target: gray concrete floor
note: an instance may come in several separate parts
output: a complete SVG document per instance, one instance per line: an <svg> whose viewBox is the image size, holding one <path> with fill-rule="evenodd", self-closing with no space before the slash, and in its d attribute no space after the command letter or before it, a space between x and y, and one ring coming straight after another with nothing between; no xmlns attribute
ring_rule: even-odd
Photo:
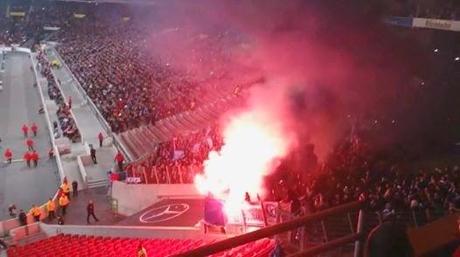
<svg viewBox="0 0 460 257"><path fill-rule="evenodd" d="M66 216L64 216L65 225L86 225L87 223L86 219L87 217L86 207L90 199L94 202L95 206L95 215L100 220L96 223L92 217L91 220L91 224L102 225L111 225L115 224L119 222L125 218L125 216L118 215L113 212L112 206L109 202L109 198L107 195L107 187L100 187L98 188L88 189L81 191L79 191L78 196L71 195L71 201L67 210ZM43 221L50 224L57 224L56 220L50 222L47 220ZM61 210L58 210L58 215L61 215Z"/></svg>
<svg viewBox="0 0 460 257"><path fill-rule="evenodd" d="M2 161L0 164L0 219L8 218L7 208L11 203L15 203L18 208L29 210L32 204L41 204L48 198L53 196L56 191L59 180L55 160L48 160L47 153L50 146L50 140L43 114L39 115L38 110L41 103L37 89L33 87L34 77L29 56L18 53L13 54L8 54L6 60L6 70L0 76L3 81L3 91L0 91L0 137L4 140L0 144L0 149ZM3 152L8 147L12 149L13 153L13 159L21 159L26 149L21 129L22 124L36 122L39 128L38 136L34 139L36 148L40 155L41 159L37 168L27 168L24 162L20 161L8 165L3 163Z"/></svg>
<svg viewBox="0 0 460 257"><path fill-rule="evenodd" d="M95 113L91 109L89 105L85 100L82 94L77 89L78 86L76 81L74 81L69 70L65 66L59 69L53 69L52 71L56 78L61 81L60 87L66 100L70 95L72 99L72 112L74 113L77 124L84 141L89 144L93 144L97 151L98 164L87 166L88 180L103 180L107 178L107 172L113 168L115 164L113 160L116 153L115 147L111 146L105 146L100 149L97 136L99 132L103 132L103 128L100 122L96 117ZM59 59L56 53L54 50L49 50L48 53L49 60ZM77 152L73 150L74 146L72 146L72 151ZM68 173L66 168L66 173Z"/></svg>

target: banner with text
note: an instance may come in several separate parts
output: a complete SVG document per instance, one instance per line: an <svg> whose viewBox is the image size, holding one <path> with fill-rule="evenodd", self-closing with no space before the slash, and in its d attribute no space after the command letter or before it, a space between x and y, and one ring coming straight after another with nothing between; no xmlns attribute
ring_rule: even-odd
<svg viewBox="0 0 460 257"><path fill-rule="evenodd" d="M413 27L424 28L453 31L460 31L460 21L450 20L433 19L419 18L414 18L413 21Z"/></svg>

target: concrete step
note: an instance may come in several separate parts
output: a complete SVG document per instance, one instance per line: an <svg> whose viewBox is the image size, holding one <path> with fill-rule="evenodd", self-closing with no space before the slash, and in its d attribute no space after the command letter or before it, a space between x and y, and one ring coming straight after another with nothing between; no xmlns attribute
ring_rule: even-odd
<svg viewBox="0 0 460 257"><path fill-rule="evenodd" d="M107 186L109 182L107 181L109 180L106 179L102 180L89 180L87 184L88 186L88 188L95 188Z"/></svg>

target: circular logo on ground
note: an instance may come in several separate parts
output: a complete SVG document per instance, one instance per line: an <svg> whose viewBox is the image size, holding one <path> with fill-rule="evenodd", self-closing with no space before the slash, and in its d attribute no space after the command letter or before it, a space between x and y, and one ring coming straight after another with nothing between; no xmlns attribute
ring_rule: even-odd
<svg viewBox="0 0 460 257"><path fill-rule="evenodd" d="M187 204L182 203L178 204L168 204L157 207L150 209L145 212L140 216L139 220L141 223L145 223L152 224L166 221L171 220L183 214L188 211L191 207Z"/></svg>

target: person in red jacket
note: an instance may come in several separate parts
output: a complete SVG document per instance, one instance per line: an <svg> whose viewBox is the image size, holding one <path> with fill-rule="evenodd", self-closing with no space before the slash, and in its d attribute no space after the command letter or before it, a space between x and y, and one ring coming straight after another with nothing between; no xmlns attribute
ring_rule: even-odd
<svg viewBox="0 0 460 257"><path fill-rule="evenodd" d="M101 131L98 135L99 143L100 147L102 147L102 142L103 144L104 137Z"/></svg>
<svg viewBox="0 0 460 257"><path fill-rule="evenodd" d="M28 168L29 167L30 169L31 165L31 154L28 150L24 155L23 158L26 162Z"/></svg>
<svg viewBox="0 0 460 257"><path fill-rule="evenodd" d="M120 172L123 171L123 164L124 158L123 154L119 151L118 151L115 157L115 160L118 166Z"/></svg>
<svg viewBox="0 0 460 257"><path fill-rule="evenodd" d="M29 127L28 129L28 127L25 123L22 127L22 130L25 138L27 138L28 134Z"/></svg>
<svg viewBox="0 0 460 257"><path fill-rule="evenodd" d="M6 159L7 163L11 164L12 160L12 155L13 155L11 150L8 148L7 148L4 153L5 161Z"/></svg>
<svg viewBox="0 0 460 257"><path fill-rule="evenodd" d="M34 150L30 155L31 161L33 162L33 166L36 167L38 166L38 162L39 158L38 153Z"/></svg>
<svg viewBox="0 0 460 257"><path fill-rule="evenodd" d="M34 147L34 141L30 138L29 137L26 141L26 145L27 145L29 151L33 151L34 150L33 145Z"/></svg>
<svg viewBox="0 0 460 257"><path fill-rule="evenodd" d="M38 136L37 135L38 129L38 127L35 122L34 123L33 122L31 126L31 130L33 133L34 137Z"/></svg>

